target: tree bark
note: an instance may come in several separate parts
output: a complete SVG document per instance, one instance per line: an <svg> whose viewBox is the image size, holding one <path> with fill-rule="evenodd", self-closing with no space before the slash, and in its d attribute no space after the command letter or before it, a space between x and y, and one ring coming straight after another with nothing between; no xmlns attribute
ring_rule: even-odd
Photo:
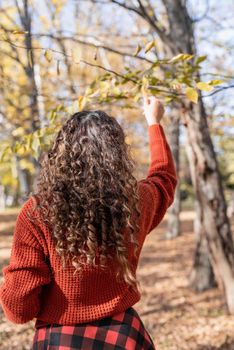
<svg viewBox="0 0 234 350"><path fill-rule="evenodd" d="M39 128L41 123L40 120L40 112L38 96L39 97L36 81L34 52L32 49L32 19L31 15L29 11L29 7L28 0L23 0L22 8L18 5L18 1L16 0L16 3L18 12L23 30L26 32L25 37L25 45L27 49L27 64L24 69L25 69L25 73L28 79L29 89L29 93L31 112L31 132L35 131ZM36 184L37 176L40 169L40 165L37 159L31 156L31 162L34 164L35 174L30 174L31 178L29 182L31 187L25 192L24 190L23 196L27 197L34 191Z"/></svg>
<svg viewBox="0 0 234 350"><path fill-rule="evenodd" d="M199 201L197 199L195 202L196 217L194 221L194 231L196 239L196 246L193 263L193 267L189 278L190 286L194 291L200 292L217 286L212 266L209 259L207 241L204 229L202 225L202 209Z"/></svg>
<svg viewBox="0 0 234 350"><path fill-rule="evenodd" d="M210 257L216 278L219 284L225 291L227 306L230 313L234 314L234 246L229 221L227 215L227 209L222 186L220 174L218 168L217 161L210 135L207 123L207 118L202 100L200 98L197 105L190 104L187 116L187 136L193 156L195 167L195 175L197 197L200 202L202 213L201 222L204 229L208 245L209 257Z"/></svg>
<svg viewBox="0 0 234 350"><path fill-rule="evenodd" d="M188 15L186 8L180 0L162 0L166 10L169 25L169 29L163 28L161 22L160 24L151 6L150 10L151 14L148 12L147 6L143 6L141 1L139 0L138 1L140 5L140 9L135 7L128 6L125 2L117 4L129 11L133 11L143 18L150 26L152 31L156 32L159 36L162 42L162 49L166 57L170 57L183 52L193 54L195 53L195 48L193 28L191 20ZM200 270L199 262L205 259L204 255L205 251L202 245L197 244L195 256L200 256L204 257L198 260L194 266L197 270L197 275L199 275L199 268ZM179 225L178 224L178 218L173 211L179 211L174 207L169 213L170 227L172 227L174 218L175 220L175 225ZM178 207L179 203L177 199L178 193L176 191L175 198L176 196L175 202ZM196 227L200 227L203 232L204 230L203 223L202 222ZM197 232L198 237L203 237L202 232ZM193 161L188 157L191 169ZM205 280L210 281L210 274L208 274ZM193 287L198 290L201 287L198 285ZM213 283L211 283L209 288L213 288ZM117 2L113 0L109 0L116 4ZM195 179L192 184L195 186ZM200 284L198 279L195 280L199 284ZM200 215L196 220L200 220ZM178 233L178 226L177 226L176 230ZM169 236L171 235L169 227ZM209 269L206 269L207 273L208 273ZM210 270L212 268L210 263ZM194 277L194 271L192 273ZM206 254L208 257L208 252Z"/></svg>
<svg viewBox="0 0 234 350"><path fill-rule="evenodd" d="M189 279L190 286L193 290L198 291L203 291L217 286L214 273L213 268L211 264L205 231L205 229L202 218L203 218L203 209L199 200L198 190L197 186L196 167L196 160L194 156L193 150L187 136L187 140L186 149L187 157L189 161L190 172L192 181L196 196L195 203L195 208L196 216L194 222L194 231L196 239L196 246L194 256L193 265Z"/></svg>
<svg viewBox="0 0 234 350"><path fill-rule="evenodd" d="M234 246L230 228L230 224L227 216L226 207L220 174L218 169L216 157L214 150L207 123L207 117L202 99L200 98L198 104L186 103L187 112L185 116L186 122L187 137L192 155L189 159L189 163L193 162L194 172L193 182L195 186L197 199L201 206L201 212L200 223L207 241L209 255L215 275L219 285L224 289L226 298L227 307L230 313L234 314ZM188 14L185 1L179 0L162 0L165 7L168 21L168 28L163 28L154 11L148 12L140 0L138 0L138 7L131 6L124 2L118 3L118 5L136 13L146 20L149 24L157 33L161 39L170 56L182 53L196 54L193 24L191 19Z"/></svg>
<svg viewBox="0 0 234 350"><path fill-rule="evenodd" d="M179 134L180 124L179 125L180 118L180 114L178 109L175 105L171 112L170 117L169 125L167 127L167 134L175 163L177 174L179 173L179 138L180 132ZM180 220L179 216L181 208L180 191L180 184L178 179L178 184L176 189L174 201L170 207L168 211L167 227L166 238L168 239L172 239L180 235L181 230L180 229Z"/></svg>
<svg viewBox="0 0 234 350"><path fill-rule="evenodd" d="M207 245L209 254L216 279L225 292L227 306L230 313L234 314L234 246L229 221L227 215L227 210L220 175L218 168L216 156L209 131L205 109L202 99L199 98L198 104L186 103L187 112L185 125L187 130L187 137L192 155L188 160L193 162L194 168L194 179L197 198L201 206L201 213L200 223L208 244ZM163 0L167 13L170 29L170 38L176 43L178 51L193 54L197 53L196 52L192 22L188 14L186 7L181 0ZM198 249L203 250L204 244Z"/></svg>

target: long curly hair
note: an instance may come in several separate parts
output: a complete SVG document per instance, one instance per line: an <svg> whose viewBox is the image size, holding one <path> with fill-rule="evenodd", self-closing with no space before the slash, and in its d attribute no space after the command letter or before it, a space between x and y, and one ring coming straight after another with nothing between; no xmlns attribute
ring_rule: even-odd
<svg viewBox="0 0 234 350"><path fill-rule="evenodd" d="M116 257L118 261L118 267L116 276L119 281L124 280L132 286L139 285L128 259L127 238L134 246L134 255L137 256L139 244L136 238L139 228L138 219L140 215L137 181L133 175L135 163L131 156L130 147L125 141L125 135L121 126L115 118L100 110L85 110L74 114L64 123L59 131L51 148L45 152L41 163L41 167L37 182L37 192L33 195L35 199L39 197L39 201L36 200L37 207L42 213L43 221L48 223L56 243L56 251L62 259L64 265L66 260L71 259L72 264L75 268L75 272L81 270L85 264L96 265L97 261L102 268L108 268L108 258Z"/></svg>

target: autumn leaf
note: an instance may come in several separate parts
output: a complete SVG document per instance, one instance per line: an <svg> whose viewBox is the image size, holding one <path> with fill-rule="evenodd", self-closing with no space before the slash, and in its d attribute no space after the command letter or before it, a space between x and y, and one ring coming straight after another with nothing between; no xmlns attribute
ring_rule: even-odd
<svg viewBox="0 0 234 350"><path fill-rule="evenodd" d="M32 68L33 66L33 62L32 51L30 48L28 51L27 49L28 62L30 67Z"/></svg>
<svg viewBox="0 0 234 350"><path fill-rule="evenodd" d="M198 64L206 60L207 59L207 55L203 55L196 58L196 63Z"/></svg>
<svg viewBox="0 0 234 350"><path fill-rule="evenodd" d="M190 54L186 54L180 53L182 54L179 54L175 56L169 61L170 63L172 62L181 61L179 60L185 61L183 60L188 60L194 57L194 55Z"/></svg>
<svg viewBox="0 0 234 350"><path fill-rule="evenodd" d="M203 82L198 82L196 85L198 89L202 90L203 91L209 91L213 90L213 87L208 84L209 83Z"/></svg>
<svg viewBox="0 0 234 350"><path fill-rule="evenodd" d="M79 111L83 110L84 107L87 101L86 97L84 96L79 96L78 99L78 103Z"/></svg>
<svg viewBox="0 0 234 350"><path fill-rule="evenodd" d="M155 40L154 40L150 42L145 46L145 53L149 52L155 45Z"/></svg>
<svg viewBox="0 0 234 350"><path fill-rule="evenodd" d="M210 80L208 83L208 84L213 86L218 85L220 85L224 83L224 81L216 79L214 80Z"/></svg>
<svg viewBox="0 0 234 350"><path fill-rule="evenodd" d="M57 69L57 75L60 75L60 62L61 61L57 60L57 66L56 71Z"/></svg>
<svg viewBox="0 0 234 350"><path fill-rule="evenodd" d="M135 55L136 57L141 50L143 48L139 45L138 45L134 53L134 57Z"/></svg>
<svg viewBox="0 0 234 350"><path fill-rule="evenodd" d="M44 55L47 61L50 62L51 62L52 58L53 58L51 50L45 50L45 51Z"/></svg>
<svg viewBox="0 0 234 350"><path fill-rule="evenodd" d="M12 131L12 135L15 136L15 137L24 135L25 130L24 129L21 125L20 127L19 127Z"/></svg>
<svg viewBox="0 0 234 350"><path fill-rule="evenodd" d="M185 92L188 99L194 103L197 103L198 99L198 95L197 91L193 88L189 87L187 87Z"/></svg>
<svg viewBox="0 0 234 350"><path fill-rule="evenodd" d="M32 150L36 151L35 152L36 158L38 158L39 153L40 141L40 137L39 139L38 135L34 134L36 135L33 135L33 138L31 146Z"/></svg>
<svg viewBox="0 0 234 350"><path fill-rule="evenodd" d="M0 158L0 162L3 162L5 157L6 157L6 155L10 154L12 151L10 146L8 146L4 148L1 154Z"/></svg>
<svg viewBox="0 0 234 350"><path fill-rule="evenodd" d="M16 35L23 34L27 34L28 32L29 31L15 30L11 33Z"/></svg>

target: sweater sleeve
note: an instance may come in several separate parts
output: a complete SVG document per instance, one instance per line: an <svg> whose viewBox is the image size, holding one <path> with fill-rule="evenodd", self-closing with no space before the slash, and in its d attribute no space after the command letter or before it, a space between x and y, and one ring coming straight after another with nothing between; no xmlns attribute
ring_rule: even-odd
<svg viewBox="0 0 234 350"><path fill-rule="evenodd" d="M150 166L149 166L146 178L139 181L139 191L141 214L141 224L142 230L146 235L152 231L162 220L169 206L173 203L175 190L177 183L177 177L173 157L164 132L163 127L159 124L153 124L148 127L149 144L150 156Z"/></svg>
<svg viewBox="0 0 234 350"><path fill-rule="evenodd" d="M26 217L26 210L27 206L25 202L17 217L14 232L9 265L2 269L4 280L0 287L0 302L6 317L13 323L25 323L35 318L40 309L40 301L39 296L43 285L48 284L51 279L50 269L45 260L43 249L37 238L35 225Z"/></svg>

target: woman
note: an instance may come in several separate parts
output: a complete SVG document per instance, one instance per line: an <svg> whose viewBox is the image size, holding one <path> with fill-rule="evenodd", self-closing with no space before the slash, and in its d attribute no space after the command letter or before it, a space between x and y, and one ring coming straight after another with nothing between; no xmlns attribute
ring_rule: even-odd
<svg viewBox="0 0 234 350"><path fill-rule="evenodd" d="M172 204L177 180L173 158L162 127L160 123L164 113L163 105L153 96L144 98L144 112L148 125L150 156L150 165L146 178L138 181L133 177L134 162L130 154L130 148L125 142L125 134L116 119L99 110L75 113L64 124L43 161L38 183L38 191L26 201L17 217L9 265L3 268L4 281L0 290L0 299L6 318L15 323L24 323L36 318L34 339L32 349L110 349L126 349L130 350L155 349L153 342L137 312L132 306L140 300L141 295L136 277L136 271L142 246L146 237L161 221L168 207Z"/></svg>

